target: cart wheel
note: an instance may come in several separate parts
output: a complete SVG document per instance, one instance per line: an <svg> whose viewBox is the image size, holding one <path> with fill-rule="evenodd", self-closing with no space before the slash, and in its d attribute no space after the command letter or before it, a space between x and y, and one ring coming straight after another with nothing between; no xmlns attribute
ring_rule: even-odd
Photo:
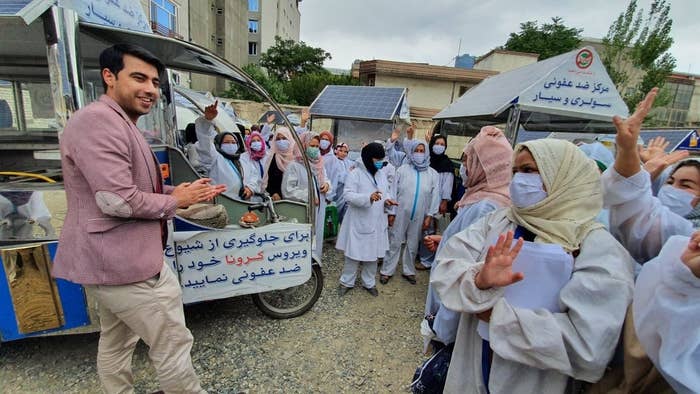
<svg viewBox="0 0 700 394"><path fill-rule="evenodd" d="M321 293L323 286L323 274L320 266L315 263L312 267L312 273L310 279L303 284L286 289L253 294L251 295L254 303L262 312L270 317L277 319L286 319L300 316L310 309L318 299Z"/></svg>

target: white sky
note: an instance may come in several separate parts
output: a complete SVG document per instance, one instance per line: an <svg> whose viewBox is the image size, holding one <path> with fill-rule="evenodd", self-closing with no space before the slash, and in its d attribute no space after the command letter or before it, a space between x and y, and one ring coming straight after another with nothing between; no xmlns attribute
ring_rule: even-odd
<svg viewBox="0 0 700 394"><path fill-rule="evenodd" d="M555 16L563 17L565 26L583 28L582 37L603 38L615 18L626 9L629 0L597 0L579 1L541 0L519 1L509 0L302 0L299 7L301 14L301 40L314 47L321 47L334 57L324 65L348 70L355 59L369 60L374 59L429 63L435 65L452 65L461 38L461 52L479 56L507 41L509 33L519 31L519 23L531 20L544 22ZM670 0L674 43L670 50L677 61L676 71L700 74L700 0ZM647 10L652 0L638 0L639 6Z"/></svg>

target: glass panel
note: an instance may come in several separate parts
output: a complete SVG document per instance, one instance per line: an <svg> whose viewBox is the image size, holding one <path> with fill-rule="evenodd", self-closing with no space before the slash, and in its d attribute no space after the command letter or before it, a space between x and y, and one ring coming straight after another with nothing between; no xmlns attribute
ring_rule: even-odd
<svg viewBox="0 0 700 394"><path fill-rule="evenodd" d="M160 8L158 8L156 14L156 22L161 25L171 30L172 30L171 20L170 19L170 15L164 10Z"/></svg>
<svg viewBox="0 0 700 394"><path fill-rule="evenodd" d="M258 12L259 10L259 4L258 0L248 0L249 7L249 11L254 12Z"/></svg>
<svg viewBox="0 0 700 394"><path fill-rule="evenodd" d="M57 130L58 126L56 121L50 87L49 83L23 83L21 85L24 108L24 114L27 130L41 130L50 131ZM52 131L50 134L54 134Z"/></svg>
<svg viewBox="0 0 700 394"><path fill-rule="evenodd" d="M170 13L174 15L175 13L175 6L172 2L165 0L164 4L164 8Z"/></svg>
<svg viewBox="0 0 700 394"><path fill-rule="evenodd" d="M18 128L17 117L15 113L16 109L12 83L5 81L0 81L0 130L17 130Z"/></svg>
<svg viewBox="0 0 700 394"><path fill-rule="evenodd" d="M250 20L248 21L249 27L249 32L252 33L257 33L258 31L258 21L256 20Z"/></svg>

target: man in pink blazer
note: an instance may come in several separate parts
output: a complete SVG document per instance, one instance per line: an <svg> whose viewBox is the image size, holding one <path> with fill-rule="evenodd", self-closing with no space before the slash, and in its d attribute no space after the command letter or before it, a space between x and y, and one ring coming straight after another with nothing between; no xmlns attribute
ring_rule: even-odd
<svg viewBox="0 0 700 394"><path fill-rule="evenodd" d="M106 392L134 392L130 358L140 337L150 348L149 355L157 372L161 388L167 392L203 392L192 365L190 354L193 338L185 325L179 280L163 261L163 240L166 236L165 221L174 215L176 208L207 200L221 192L223 188L210 186L207 178L175 187L163 185L159 167L149 146L136 126L137 119L150 111L159 96L159 77L165 68L154 55L137 46L119 44L103 50L99 58L105 93L99 100L76 112L66 125L60 140L63 173L68 209L52 271L53 276L82 284L95 296L99 305L101 332L98 348L97 367L101 382Z"/></svg>

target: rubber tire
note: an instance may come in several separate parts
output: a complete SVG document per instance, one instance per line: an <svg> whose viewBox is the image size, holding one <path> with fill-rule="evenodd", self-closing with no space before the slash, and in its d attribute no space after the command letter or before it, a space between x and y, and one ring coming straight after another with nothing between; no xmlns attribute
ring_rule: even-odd
<svg viewBox="0 0 700 394"><path fill-rule="evenodd" d="M312 264L312 274L309 281L315 281L316 288L311 298L310 298L303 304L287 309L280 309L268 304L263 298L261 293L252 294L251 296L254 303L265 315L275 319L286 319L300 316L307 312L316 302L320 296L323 288L323 274L321 268L318 264ZM308 283L308 281L304 283L304 285Z"/></svg>

